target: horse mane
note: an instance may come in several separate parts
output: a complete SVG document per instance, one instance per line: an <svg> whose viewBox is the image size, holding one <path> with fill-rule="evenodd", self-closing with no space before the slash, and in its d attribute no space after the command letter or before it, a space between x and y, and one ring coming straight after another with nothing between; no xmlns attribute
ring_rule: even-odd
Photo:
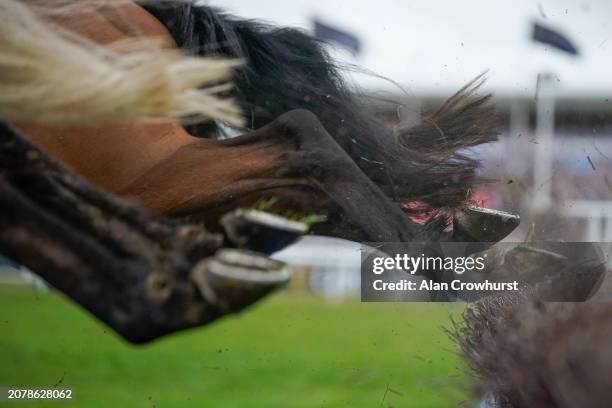
<svg viewBox="0 0 612 408"><path fill-rule="evenodd" d="M195 119L217 119L240 125L239 109L231 99L219 96L232 85L228 82L232 71L240 62L236 60L204 58L184 55L178 50L162 49L157 39L140 37L106 46L94 43L56 24L52 18L62 14L96 12L97 6L120 7L121 0L82 0L78 2L63 0L30 0L26 1L4 0L0 4L0 119L11 122L34 123L50 125L94 125L104 123L127 122L143 118L176 117Z"/></svg>
<svg viewBox="0 0 612 408"><path fill-rule="evenodd" d="M472 185L479 181L474 174L479 162L465 154L466 148L495 140L499 129L496 115L488 104L489 95L475 97L476 92L483 81L479 76L446 102L442 108L419 124L404 125L393 128L376 117L366 106L367 100L358 89L348 86L342 76L343 67L331 59L322 43L298 29L277 27L254 20L240 19L214 8L189 1L166 0L142 5L168 28L178 45L198 55L227 57L243 59L246 64L234 73L235 88L231 92L243 109L247 126L251 128L261 127L287 111L300 108L310 110L319 118L327 130L367 175L381 187L386 194L399 202L422 201L434 207L458 207L465 203ZM194 135L208 135L210 128L189 128Z"/></svg>

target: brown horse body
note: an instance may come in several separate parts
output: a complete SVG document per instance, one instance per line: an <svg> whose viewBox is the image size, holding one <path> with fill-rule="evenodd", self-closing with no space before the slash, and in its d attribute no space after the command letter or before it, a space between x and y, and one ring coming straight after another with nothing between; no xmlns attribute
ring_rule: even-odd
<svg viewBox="0 0 612 408"><path fill-rule="evenodd" d="M185 211L188 202L195 206L206 206L204 201L196 203L197 198L192 196L203 189L209 190L211 194L200 194L202 200L207 200L224 187L248 175L248 168L255 174L262 171L258 168L273 166L274 156L259 156L251 149L223 149L222 143L215 140L197 138L190 136L179 123L168 120L160 120L153 122L134 123L88 127L61 128L37 125L21 124L17 126L37 144L94 183L114 193L129 197L144 206L157 212L167 214ZM76 15L62 16L60 21L63 26L100 44L106 45L125 40L133 36L152 36L161 39L166 45L176 47L166 28L137 4L123 4L118 6L104 8L96 12L89 10ZM131 24L117 24L118 21L129 21Z"/></svg>
<svg viewBox="0 0 612 408"><path fill-rule="evenodd" d="M282 197L291 208L303 211L315 211L331 206L340 211L365 234L361 238L394 241L403 241L415 237L416 230L397 204L392 202L356 165L327 132L315 116L305 111L294 111L259 130L230 140L218 140L191 136L179 123L167 120L89 127L62 128L18 123L18 128L37 144L92 182L112 192L133 200L152 211L166 215L184 215L206 211L207 219L214 220L220 212L240 206L248 206L262 196ZM167 29L145 10L134 4L125 4L60 18L60 23L65 27L98 43L106 45L138 35L159 37L166 46L175 46ZM335 235L351 237L355 231L351 229L333 229Z"/></svg>

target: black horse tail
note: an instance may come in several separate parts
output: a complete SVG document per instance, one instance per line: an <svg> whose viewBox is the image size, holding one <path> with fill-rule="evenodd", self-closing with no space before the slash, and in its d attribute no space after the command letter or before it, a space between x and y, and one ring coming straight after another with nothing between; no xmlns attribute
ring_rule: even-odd
<svg viewBox="0 0 612 408"><path fill-rule="evenodd" d="M495 140L498 132L495 116L487 103L489 96L474 98L474 93L482 82L482 77L477 78L448 100L438 111L416 126L402 126L394 128L375 117L360 96L344 82L341 67L331 60L321 42L296 29L274 27L257 21L239 19L205 5L175 0L145 3L144 7L166 25L179 46L199 55L243 58L246 62L245 66L236 72L233 95L244 109L246 122L250 128L259 128L285 112L299 108L310 110L318 117L327 130L350 155L369 178L376 182L385 193L398 202L422 201L436 208L462 206L469 196L470 188L476 181L475 171L479 162L465 154L466 148ZM210 128L191 128L192 133L209 132Z"/></svg>

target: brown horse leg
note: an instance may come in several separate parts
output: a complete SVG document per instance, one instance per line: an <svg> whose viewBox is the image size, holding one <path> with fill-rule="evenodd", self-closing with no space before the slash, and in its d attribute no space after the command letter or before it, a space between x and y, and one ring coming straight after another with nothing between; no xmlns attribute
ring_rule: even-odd
<svg viewBox="0 0 612 408"><path fill-rule="evenodd" d="M128 340L137 343L148 341L171 332L208 323L224 315L246 307L288 279L288 273L281 263L235 250L219 250L223 236L209 233L202 227L159 217L114 197L97 188L56 162L7 125L0 123L0 251L15 261L26 266L102 320Z"/></svg>
<svg viewBox="0 0 612 408"><path fill-rule="evenodd" d="M303 195L320 197L322 192L331 199L351 224L363 232L362 239L372 241L395 242L413 241L419 235L420 227L409 220L398 204L391 201L359 168L344 150L340 147L311 112L304 110L295 110L282 115L271 123L253 132L228 140L199 140L182 148L173 155L159 164L119 194L133 197L145 206L163 214L178 215L204 211L224 203L236 203L246 196L253 196L262 191L292 189L303 187L311 189ZM313 203L312 212L321 207ZM342 229L335 230L342 235Z"/></svg>

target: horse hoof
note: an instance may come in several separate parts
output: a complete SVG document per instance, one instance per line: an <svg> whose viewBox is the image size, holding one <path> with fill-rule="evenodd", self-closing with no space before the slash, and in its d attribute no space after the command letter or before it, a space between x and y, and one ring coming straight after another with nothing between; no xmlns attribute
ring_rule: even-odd
<svg viewBox="0 0 612 408"><path fill-rule="evenodd" d="M504 260L510 272L520 279L528 282L537 280L557 274L562 270L566 268L568 264L568 258L558 253L528 245L520 245L513 248L505 254Z"/></svg>
<svg viewBox="0 0 612 408"><path fill-rule="evenodd" d="M591 243L547 243L547 249L539 248L532 245L520 245L507 252L504 259L507 270L513 278L518 279L534 287L538 299L548 301L584 301L591 297L599 288L606 272L606 263L607 259L598 246Z"/></svg>
<svg viewBox="0 0 612 408"><path fill-rule="evenodd" d="M520 217L506 212L477 207L468 207L456 213L453 221L453 225L455 240L460 237L465 241L472 241L492 243L499 242L517 228L520 223Z"/></svg>
<svg viewBox="0 0 612 408"><path fill-rule="evenodd" d="M223 227L228 244L234 247L269 254L276 252L291 244L308 231L307 225L303 223L286 219L286 218L265 212L253 210L237 210L227 214L222 217L220 222Z"/></svg>
<svg viewBox="0 0 612 408"><path fill-rule="evenodd" d="M576 302L585 301L595 294L600 287L606 274L606 264L598 260L593 260L577 263L571 265L560 273L558 277L550 281L545 290L541 291L543 298L548 301L557 301Z"/></svg>
<svg viewBox="0 0 612 408"><path fill-rule="evenodd" d="M192 274L192 280L207 303L228 312L237 311L253 303L272 291L286 284L291 279L291 271L288 265L282 262L270 259L259 254L233 249L221 249L212 257L203 261L196 266Z"/></svg>

